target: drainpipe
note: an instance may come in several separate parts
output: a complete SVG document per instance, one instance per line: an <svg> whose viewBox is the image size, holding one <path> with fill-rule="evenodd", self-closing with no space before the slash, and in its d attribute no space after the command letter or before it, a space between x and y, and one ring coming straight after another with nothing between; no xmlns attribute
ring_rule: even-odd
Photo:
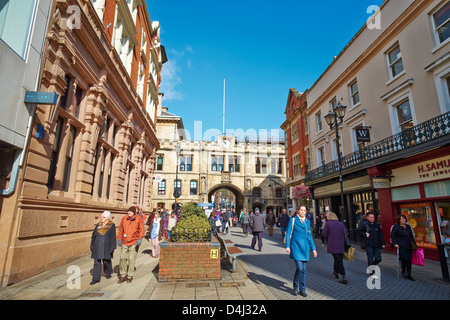
<svg viewBox="0 0 450 320"><path fill-rule="evenodd" d="M14 160L13 168L11 172L11 175L8 187L7 189L1 189L0 191L0 195L3 196L8 196L14 193L16 188L18 177L20 166L20 160L24 150L17 149L15 153Z"/></svg>

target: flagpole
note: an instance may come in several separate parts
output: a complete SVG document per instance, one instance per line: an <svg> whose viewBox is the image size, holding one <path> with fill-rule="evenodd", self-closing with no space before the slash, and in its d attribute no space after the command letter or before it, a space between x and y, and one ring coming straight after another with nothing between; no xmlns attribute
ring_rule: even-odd
<svg viewBox="0 0 450 320"><path fill-rule="evenodd" d="M223 135L225 135L225 79L224 77L223 92Z"/></svg>

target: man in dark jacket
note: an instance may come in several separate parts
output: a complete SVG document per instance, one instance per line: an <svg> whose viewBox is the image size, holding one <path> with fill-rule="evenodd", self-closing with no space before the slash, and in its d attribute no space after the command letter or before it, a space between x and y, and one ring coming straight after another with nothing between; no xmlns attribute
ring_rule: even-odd
<svg viewBox="0 0 450 320"><path fill-rule="evenodd" d="M250 218L250 226L252 229L253 237L251 246L253 250L254 248L255 250L256 241L258 238L258 243L259 251L261 251L263 245L262 240L262 236L265 226L266 228L266 223L264 218L261 214L259 210L259 208L255 208L255 212Z"/></svg>
<svg viewBox="0 0 450 320"><path fill-rule="evenodd" d="M286 233L289 223L290 218L288 214L286 209L283 209L283 211L279 218L278 217L277 226L281 228L282 242L285 243L285 239Z"/></svg>
<svg viewBox="0 0 450 320"><path fill-rule="evenodd" d="M381 248L385 249L385 241L383 235L381 226L375 221L375 217L373 213L368 213L366 216L366 220L360 224L357 231L359 235L365 242L365 248L367 256L368 262L368 266L372 265L376 265L382 261L381 254Z"/></svg>

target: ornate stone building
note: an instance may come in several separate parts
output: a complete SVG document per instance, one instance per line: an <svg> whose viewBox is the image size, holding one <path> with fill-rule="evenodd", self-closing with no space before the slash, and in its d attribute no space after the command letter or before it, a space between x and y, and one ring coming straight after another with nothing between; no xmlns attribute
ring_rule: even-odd
<svg viewBox="0 0 450 320"><path fill-rule="evenodd" d="M215 141L200 141L186 140L182 119L176 115L169 113L165 107L158 111L157 125L160 148L156 154L155 177L159 178L153 185L151 208L171 210L175 204L174 189L179 188L181 195L178 201L180 205L189 202L199 203L212 202L212 198L215 192L221 189L231 190L235 197L235 206L237 211L243 208L252 209L257 207L262 211L272 210L277 216L286 206L286 198L285 177L286 171L284 142L281 138L245 137L241 138L233 136L219 135ZM179 148L177 157L177 144Z"/></svg>
<svg viewBox="0 0 450 320"><path fill-rule="evenodd" d="M37 105L30 131L30 136L16 191L3 205L1 213L2 222L9 222L7 234L2 234L2 242L9 243L2 262L3 284L10 284L89 253L90 234L104 209L110 211L117 226L129 205L140 205L145 211L150 209L155 154L159 147L159 142L156 136L156 107L160 96L159 91L162 64L167 60L164 49L161 45L159 23L151 22L145 0L95 0L57 0L52 3L49 25L45 35L45 46L38 91L58 93L59 99L55 106Z"/></svg>

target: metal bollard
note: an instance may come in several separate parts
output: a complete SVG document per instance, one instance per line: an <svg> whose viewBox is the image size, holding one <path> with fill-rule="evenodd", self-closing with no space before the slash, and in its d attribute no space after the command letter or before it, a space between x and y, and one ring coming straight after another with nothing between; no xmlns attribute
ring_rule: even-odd
<svg viewBox="0 0 450 320"><path fill-rule="evenodd" d="M441 267L443 278L444 281L446 282L450 282L450 278L449 273L447 261L445 254L445 245L443 244L437 244L437 246L439 254Z"/></svg>

